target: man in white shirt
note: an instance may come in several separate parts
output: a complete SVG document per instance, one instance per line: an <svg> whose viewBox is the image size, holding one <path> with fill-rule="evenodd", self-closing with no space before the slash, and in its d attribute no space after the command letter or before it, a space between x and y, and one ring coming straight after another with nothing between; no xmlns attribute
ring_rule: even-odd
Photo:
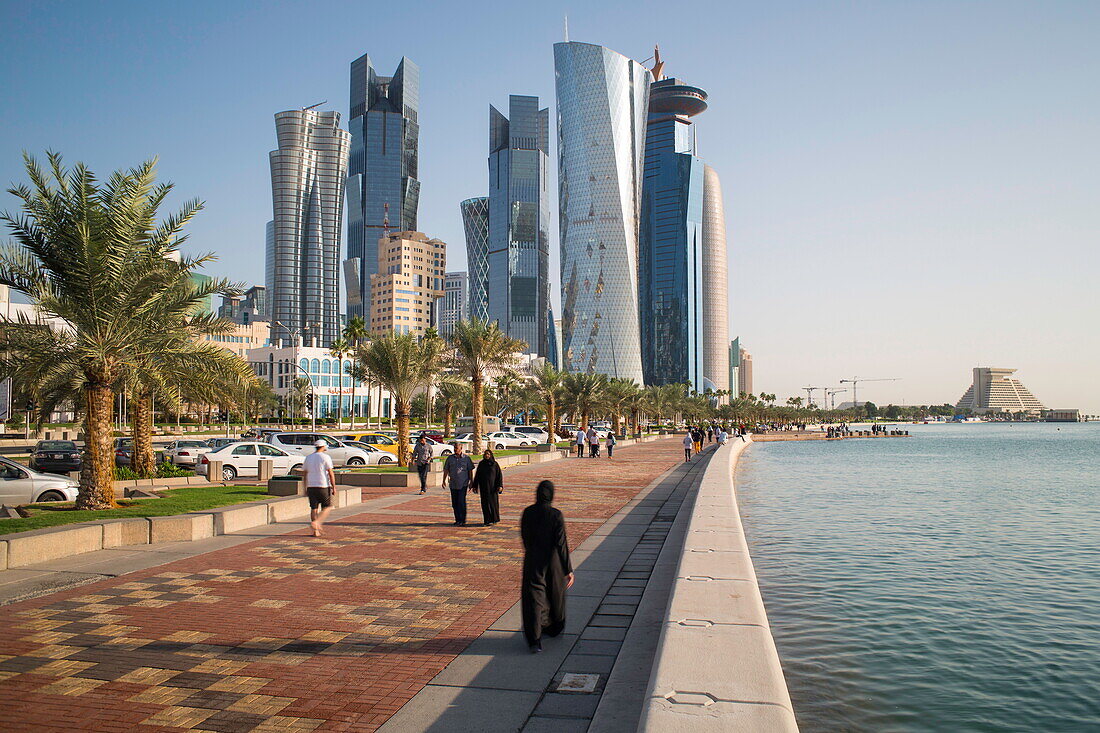
<svg viewBox="0 0 1100 733"><path fill-rule="evenodd" d="M314 442L315 452L306 457L303 464L306 481L306 491L311 510L311 525L314 537L322 536L321 528L331 509L335 480L332 458L327 454L327 443L321 439Z"/></svg>

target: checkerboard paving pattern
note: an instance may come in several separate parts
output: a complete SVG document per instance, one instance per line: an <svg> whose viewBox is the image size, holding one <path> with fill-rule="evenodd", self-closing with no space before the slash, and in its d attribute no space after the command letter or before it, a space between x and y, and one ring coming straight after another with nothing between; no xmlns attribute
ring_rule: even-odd
<svg viewBox="0 0 1100 733"><path fill-rule="evenodd" d="M272 537L0 608L0 729L7 731L218 731L227 732L375 730L518 599L520 553L515 517L531 501L536 480L547 477L558 483L558 505L569 519L603 520L680 459L679 444L667 441L619 450L615 460L565 460L506 470L501 525L453 527L447 519L395 511L450 511L448 494L418 496L383 513L367 512L328 524L326 538L307 537L305 532ZM598 520L569 524L570 541L575 547L600 524ZM478 497L470 496L471 523L479 516Z"/></svg>

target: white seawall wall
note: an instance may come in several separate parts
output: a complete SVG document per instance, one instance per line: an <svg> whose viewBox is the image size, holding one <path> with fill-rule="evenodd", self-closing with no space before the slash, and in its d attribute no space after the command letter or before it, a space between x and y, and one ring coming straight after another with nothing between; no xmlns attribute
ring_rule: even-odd
<svg viewBox="0 0 1100 733"><path fill-rule="evenodd" d="M651 733L761 731L780 733L797 732L796 720L758 586L738 510L733 477L738 456L750 443L735 439L715 452L701 480L691 514L684 546L665 617L639 730Z"/></svg>

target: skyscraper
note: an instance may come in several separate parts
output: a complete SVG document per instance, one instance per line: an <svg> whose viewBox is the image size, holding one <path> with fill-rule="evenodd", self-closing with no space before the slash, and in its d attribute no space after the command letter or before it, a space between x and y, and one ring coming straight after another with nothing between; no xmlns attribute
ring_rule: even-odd
<svg viewBox="0 0 1100 733"><path fill-rule="evenodd" d="M387 232L416 231L420 183L418 179L418 149L419 67L404 56L392 77L378 76L368 55L364 54L351 64L350 111L351 150L348 171L348 259L358 276L346 277L349 285L349 316L369 314L370 275L377 273L378 242ZM350 291L357 284L358 297Z"/></svg>
<svg viewBox="0 0 1100 733"><path fill-rule="evenodd" d="M468 277L466 272L447 272L445 276L444 289L445 293L440 318L439 333L445 338L450 338L457 323L468 319Z"/></svg>
<svg viewBox="0 0 1100 733"><path fill-rule="evenodd" d="M340 113L305 109L281 112L275 115L278 149L270 153L273 197L273 218L270 251L272 342L296 340L325 347L339 336L341 321L339 309L339 272L340 234L350 138L348 133L339 127Z"/></svg>
<svg viewBox="0 0 1100 733"><path fill-rule="evenodd" d="M739 393L754 394L754 386L752 360L751 354L741 346L739 349L738 384Z"/></svg>
<svg viewBox="0 0 1100 733"><path fill-rule="evenodd" d="M651 75L641 64L599 45L565 41L554 45L559 149L559 204L561 251L563 367L569 371L602 373L643 382L640 346L638 282L638 234L646 119Z"/></svg>
<svg viewBox="0 0 1100 733"><path fill-rule="evenodd" d="M489 321L487 291L489 239L489 197L476 197L462 201L460 205L463 220L467 251L468 271L468 318Z"/></svg>
<svg viewBox="0 0 1100 733"><path fill-rule="evenodd" d="M728 312L724 214L717 174L697 156L696 130L691 118L707 109L707 93L672 77L655 80L651 85L642 204L639 287L642 301L650 306L640 313L643 365L647 384L687 383L698 392L728 390Z"/></svg>
<svg viewBox="0 0 1100 733"><path fill-rule="evenodd" d="M509 114L507 118L490 104L489 145L489 233L487 295L489 320L497 321L501 329L511 337L521 339L528 344L528 352L547 356L547 314L549 307L549 212L547 196L549 109L539 109L539 97L511 95L509 99Z"/></svg>

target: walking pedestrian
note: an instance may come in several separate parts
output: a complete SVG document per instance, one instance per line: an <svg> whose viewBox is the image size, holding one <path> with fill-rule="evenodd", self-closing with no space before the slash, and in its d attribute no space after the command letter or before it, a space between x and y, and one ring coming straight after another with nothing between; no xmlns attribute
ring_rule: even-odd
<svg viewBox="0 0 1100 733"><path fill-rule="evenodd" d="M490 526L499 522L499 496L503 491L502 470L497 462L491 449L487 449L483 452L482 459L478 464L471 485L471 491L480 496L484 526Z"/></svg>
<svg viewBox="0 0 1100 733"><path fill-rule="evenodd" d="M690 460L694 446L694 438L691 433L690 429L689 429L683 440L683 445L685 453L685 462L691 461Z"/></svg>
<svg viewBox="0 0 1100 733"><path fill-rule="evenodd" d="M548 636L557 636L564 630L566 617L566 590L572 586L574 581L564 519L561 512L552 506L554 495L554 483L544 479L537 486L535 503L524 509L520 524L521 536L525 552L523 566L521 593L521 606L524 635L532 653L542 652L541 638L544 633Z"/></svg>
<svg viewBox="0 0 1100 733"><path fill-rule="evenodd" d="M422 434L419 438L416 445L413 450L412 459L416 467L420 482L420 494L426 494L427 475L430 469L433 458L432 451L427 442L426 436Z"/></svg>
<svg viewBox="0 0 1100 733"><path fill-rule="evenodd" d="M617 439L614 433L610 432L607 437L607 443L608 457L610 460L613 456L613 451L616 444L617 443Z"/></svg>
<svg viewBox="0 0 1100 733"><path fill-rule="evenodd" d="M593 427L589 425L586 436L589 447L589 457L597 457L599 448L599 439L598 435Z"/></svg>
<svg viewBox="0 0 1100 733"><path fill-rule="evenodd" d="M724 446L727 442L729 437L727 432L724 428L720 428L718 432L717 443L719 447Z"/></svg>
<svg viewBox="0 0 1100 733"><path fill-rule="evenodd" d="M444 489L450 487L451 502L456 526L465 526L467 517L467 494L474 465L469 456L465 455L462 443L456 441L454 453L448 457L444 464L442 483Z"/></svg>
<svg viewBox="0 0 1100 733"><path fill-rule="evenodd" d="M693 428L691 431L694 443L693 447L696 454L700 453L702 449L704 436L701 428Z"/></svg>
<svg viewBox="0 0 1100 733"><path fill-rule="evenodd" d="M332 509L332 495L335 485L335 479L332 459L327 453L327 443L321 439L314 442L315 452L304 459L303 464L306 480L306 492L310 507L310 523L314 537L321 537L323 524Z"/></svg>
<svg viewBox="0 0 1100 733"><path fill-rule="evenodd" d="M585 447L587 443L587 437L583 428L578 428L575 437L575 442L578 458L583 458Z"/></svg>
<svg viewBox="0 0 1100 733"><path fill-rule="evenodd" d="M600 457L601 443L602 439L599 432L595 432L595 436L591 441L592 457Z"/></svg>

